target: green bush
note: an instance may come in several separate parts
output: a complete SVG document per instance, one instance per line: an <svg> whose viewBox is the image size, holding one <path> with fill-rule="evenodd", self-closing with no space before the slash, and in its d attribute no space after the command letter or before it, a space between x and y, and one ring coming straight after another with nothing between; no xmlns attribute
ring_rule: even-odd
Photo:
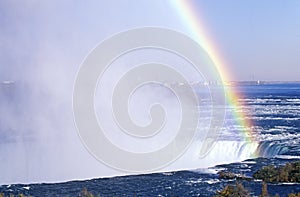
<svg viewBox="0 0 300 197"><path fill-rule="evenodd" d="M300 162L295 162L291 163L286 163L284 166L276 167L272 165L264 167L253 174L253 177L256 179L260 179L266 182L272 182L270 183L279 182L300 182Z"/></svg>
<svg viewBox="0 0 300 197"><path fill-rule="evenodd" d="M217 191L217 193L216 197L249 197L250 195L249 193L244 187L241 183L236 183L236 185L228 185L221 191Z"/></svg>

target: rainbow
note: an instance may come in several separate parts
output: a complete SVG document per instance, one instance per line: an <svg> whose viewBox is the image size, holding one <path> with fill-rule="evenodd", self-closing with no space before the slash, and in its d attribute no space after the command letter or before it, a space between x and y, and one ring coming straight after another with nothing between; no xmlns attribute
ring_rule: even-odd
<svg viewBox="0 0 300 197"><path fill-rule="evenodd" d="M192 37L205 49L217 68L218 71L221 77L222 83L226 89L226 102L230 105L235 109L233 114L237 122L244 128L248 128L245 130L240 130L243 136L245 141L253 144L253 147L257 147L258 143L254 135L252 128L253 124L250 120L245 118L246 114L238 110L241 103L238 103L239 98L243 98L240 94L228 85L227 86L228 82L232 81L233 77L230 73L226 63L225 58L220 55L221 53L217 50L216 43L214 43L212 38L207 34L206 29L207 25L204 23L203 18L200 14L198 10L194 10L194 6L190 1L182 0L175 0L171 2L174 7L188 30ZM252 156L258 156L258 151Z"/></svg>

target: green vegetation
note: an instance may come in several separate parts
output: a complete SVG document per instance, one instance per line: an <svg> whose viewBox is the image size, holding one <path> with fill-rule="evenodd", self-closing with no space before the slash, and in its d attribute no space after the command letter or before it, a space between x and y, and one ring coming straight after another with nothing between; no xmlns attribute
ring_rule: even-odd
<svg viewBox="0 0 300 197"><path fill-rule="evenodd" d="M236 185L229 185L225 186L225 188L221 191L217 191L217 193L216 197L249 197L250 195L249 193L244 187L241 183L236 183Z"/></svg>
<svg viewBox="0 0 300 197"><path fill-rule="evenodd" d="M288 197L300 197L300 193L296 194L289 194Z"/></svg>
<svg viewBox="0 0 300 197"><path fill-rule="evenodd" d="M253 174L253 178L263 180L262 187L262 191L260 197L270 197L267 187L267 182L271 183L286 182L295 182L300 183L300 161L296 162L288 163L282 166L276 167L274 165L266 166L259 170ZM221 191L217 191L216 197L233 197L246 196L250 196L250 194L244 187L241 183L236 183L236 185L228 185ZM235 174L231 172L219 172L219 178L226 179L246 180L251 181L252 179L239 174ZM290 197L300 197L300 193L292 193L287 196ZM274 197L280 197L277 193Z"/></svg>
<svg viewBox="0 0 300 197"><path fill-rule="evenodd" d="M264 167L253 174L253 177L256 179L260 179L266 182L274 183L277 182L300 182L300 162L294 162L292 163L286 163L284 166L276 167L272 165Z"/></svg>
<svg viewBox="0 0 300 197"><path fill-rule="evenodd" d="M260 196L261 197L268 197L271 195L268 194L267 185L264 181L262 184L262 192Z"/></svg>
<svg viewBox="0 0 300 197"><path fill-rule="evenodd" d="M290 163L286 163L284 166L275 167L274 165L266 166L259 170L253 174L253 178L258 179L260 179L266 182L272 183L281 182L296 182L300 183L300 161L296 162ZM246 180L251 181L252 179L241 174L237 174L230 172L223 171L218 173L219 174L219 178L226 179Z"/></svg>
<svg viewBox="0 0 300 197"><path fill-rule="evenodd" d="M236 185L229 185L225 186L225 188L221 191L217 191L217 193L215 197L248 197L250 196L250 192L244 188L244 186L240 183L237 182ZM271 194L270 196L267 189L267 185L264 181L262 184L262 191L261 195L258 196L261 197L271 197ZM289 197L299 197L295 194L289 194ZM276 193L275 197L279 197L278 193L277 195Z"/></svg>
<svg viewBox="0 0 300 197"><path fill-rule="evenodd" d="M79 197L97 197L95 196L85 188L83 188L83 189L79 195ZM100 197L100 195L96 195L99 196Z"/></svg>

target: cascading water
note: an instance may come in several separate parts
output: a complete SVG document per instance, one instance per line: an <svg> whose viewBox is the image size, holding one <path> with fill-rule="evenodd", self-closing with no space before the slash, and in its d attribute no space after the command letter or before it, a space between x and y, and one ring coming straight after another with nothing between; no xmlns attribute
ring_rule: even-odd
<svg viewBox="0 0 300 197"><path fill-rule="evenodd" d="M274 157L285 153L288 152L288 148L285 145L278 142L270 141L265 141L260 143L257 149L258 153L261 157Z"/></svg>
<svg viewBox="0 0 300 197"><path fill-rule="evenodd" d="M111 176L124 174L124 172L119 172L111 169L94 159L83 147L73 127L73 132L60 133L60 128L56 126L45 127L37 126L43 118L47 117L55 124L60 122L45 115L49 108L45 111L35 110L32 109L34 97L23 96L24 92L30 88L23 87L18 83L12 83L10 84L1 84L1 92L0 96L1 102L1 133L0 154L1 160L0 167L2 170L1 183L34 182L53 182L70 180L75 179L85 179L93 177ZM237 128L241 128L228 116L228 120L221 131L219 139L215 142L209 152L203 156L200 153L205 138L200 130L208 125L201 125L194 141L184 155L175 162L160 171L169 171L185 169L193 169L211 167L220 164L242 161L251 158L259 156L264 157L274 157L284 154L289 151L286 147L283 142L266 140L261 142L251 142L243 140ZM38 118L38 122L26 122L26 118ZM161 88L156 88L154 94L157 95ZM170 94L160 94L162 98ZM202 117L207 118L204 113ZM18 122L17 126L14 121Z"/></svg>
<svg viewBox="0 0 300 197"><path fill-rule="evenodd" d="M21 84L17 82L12 84L1 84L1 145L1 149L0 153L1 159L0 167L2 171L0 183L16 183L20 182L24 183L33 182L52 182L95 177L120 175L125 173L110 169L101 163L95 160L83 147L73 127L73 132L61 132L60 126L62 122L52 117L48 107L43 110L35 110L34 106L35 94L30 88L21 88ZM253 144L241 141L219 140L215 142L211 150L204 156L200 156L200 150L203 143L203 137L198 137L184 155L168 167L160 171L169 171L183 169L191 169L209 167L218 164L244 160L252 157L256 147ZM44 124L44 127L39 125L44 121L51 121L53 125ZM31 96L22 96L26 92L31 92ZM27 118L33 121L27 122ZM40 100L41 104L45 102ZM67 122L69 117L66 117Z"/></svg>

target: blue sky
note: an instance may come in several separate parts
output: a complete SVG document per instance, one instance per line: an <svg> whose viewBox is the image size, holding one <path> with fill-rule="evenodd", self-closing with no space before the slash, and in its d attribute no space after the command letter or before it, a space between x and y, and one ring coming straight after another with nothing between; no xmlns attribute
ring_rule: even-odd
<svg viewBox="0 0 300 197"><path fill-rule="evenodd" d="M228 62L231 69L239 80L247 80L253 77L258 80L300 80L300 58L298 54L300 50L300 1L273 1L269 0L263 1L239 1L235 0L225 1L214 1L200 1L196 4L199 11L202 11L204 19L212 36L217 44L219 49Z"/></svg>
<svg viewBox="0 0 300 197"><path fill-rule="evenodd" d="M53 66L58 69L54 74L59 75L69 74L68 78L73 78L80 64L84 58L93 47L107 37L120 31L136 27L147 26L157 26L170 28L190 34L186 28L180 16L172 6L172 1L136 1L132 0L122 1L72 1L68 0L60 1L36 1L32 0L22 1L7 1L0 1L0 23L1 27L0 34L0 80L19 80L27 75L31 79L33 70L48 73L50 78L53 73ZM224 56L228 64L228 68L235 76L234 80L300 80L299 68L300 60L300 1L295 0L285 1L281 0L275 1L267 0L243 1L231 0L227 1L215 0L192 1L196 11L200 13L206 24L206 29L214 40L220 53Z"/></svg>

